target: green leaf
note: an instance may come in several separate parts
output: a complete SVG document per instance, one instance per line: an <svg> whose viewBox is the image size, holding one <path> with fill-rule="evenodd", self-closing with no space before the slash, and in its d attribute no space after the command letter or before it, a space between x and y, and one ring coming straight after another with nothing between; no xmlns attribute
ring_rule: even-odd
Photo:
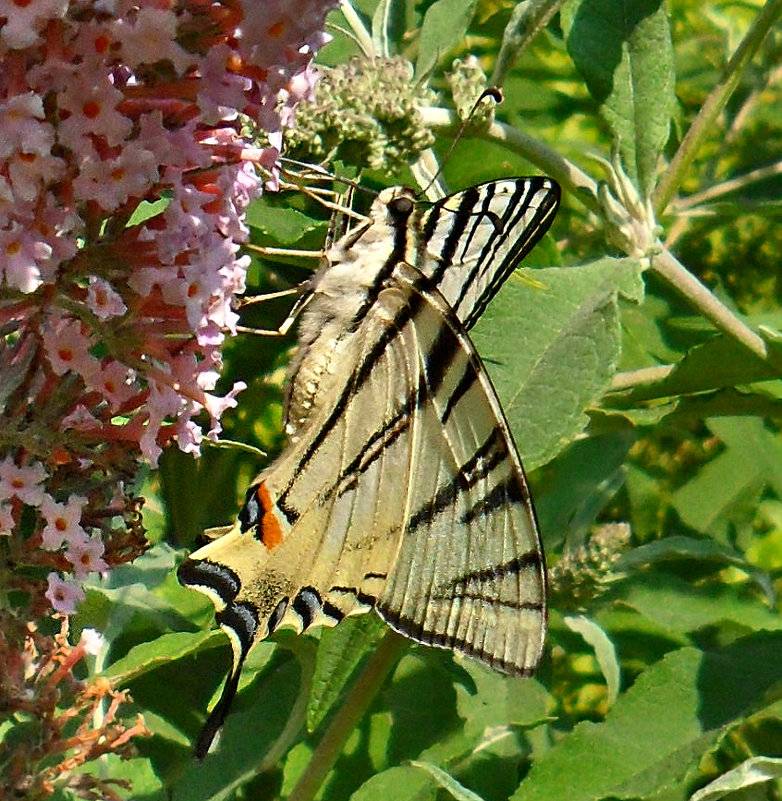
<svg viewBox="0 0 782 801"><path fill-rule="evenodd" d="M648 619L673 632L691 633L709 626L720 625L728 621L753 630L774 630L782 628L782 618L738 587L714 583L694 584L669 574L656 572L649 574L639 574L622 583L617 592L616 601L633 608Z"/></svg>
<svg viewBox="0 0 782 801"><path fill-rule="evenodd" d="M782 487L782 447L773 433L766 428L762 420L754 418L714 418L709 421L709 426L726 444L725 450L701 468L693 478L674 493L673 506L686 524L699 531L725 536L725 531L734 513L741 514L749 505L753 505L767 482L771 483L779 492Z"/></svg>
<svg viewBox="0 0 782 801"><path fill-rule="evenodd" d="M281 208L267 203L258 202L250 204L247 213L247 225L258 230L282 244L287 245L297 242L306 234L325 225L323 221L313 219L292 208L287 207Z"/></svg>
<svg viewBox="0 0 782 801"><path fill-rule="evenodd" d="M535 270L534 276L545 288L533 289L520 280L509 280L473 330L472 339L483 356L528 469L533 469L549 460L586 427L588 419L584 411L603 394L613 375L620 353L619 296L638 301L644 296L640 265L636 260L606 258L578 267Z"/></svg>
<svg viewBox="0 0 782 801"><path fill-rule="evenodd" d="M311 732L317 728L332 708L352 676L356 668L374 647L387 629L380 619L374 614L365 614L345 621L335 628L323 630L317 652L316 661L307 713L307 728Z"/></svg>
<svg viewBox="0 0 782 801"><path fill-rule="evenodd" d="M782 642L782 633L763 633L741 639L727 647L713 652L703 652L689 647L674 651L642 673L630 689L621 695L602 723L581 722L538 759L512 798L516 801L549 801L554 798L566 798L570 801L597 801L606 797L640 797L654 793L667 783L678 781L703 753L732 722L746 714L782 677L782 666L778 658Z"/></svg>
<svg viewBox="0 0 782 801"><path fill-rule="evenodd" d="M751 564L735 549L711 539L699 539L682 536L670 536L637 547L623 554L614 567L615 572L631 572L642 567L673 560L715 561L736 567L749 575L758 585L767 597L769 605L773 607L776 603L776 594L770 578L767 573Z"/></svg>
<svg viewBox="0 0 782 801"><path fill-rule="evenodd" d="M378 799L392 799L396 801L434 801L437 789L429 777L416 768L406 767L393 767L374 776L367 781L350 797L350 801L378 801Z"/></svg>
<svg viewBox="0 0 782 801"><path fill-rule="evenodd" d="M668 139L671 118L676 104L673 50L667 14L662 0L570 0L563 12L563 26L566 32L568 51L611 128L626 171L644 195L648 195L653 187L659 157Z"/></svg>
<svg viewBox="0 0 782 801"><path fill-rule="evenodd" d="M478 795L461 785L458 781L445 771L437 766L429 762L412 760L410 764L428 773L435 781L438 786L447 791L448 794L457 801L483 801Z"/></svg>
<svg viewBox="0 0 782 801"><path fill-rule="evenodd" d="M729 794L755 785L782 778L782 759L762 756L748 759L735 768L710 783L692 795L690 801L714 801Z"/></svg>
<svg viewBox="0 0 782 801"><path fill-rule="evenodd" d="M419 50L415 68L415 78L420 81L431 72L442 56L456 46L462 44L468 27L473 17L477 0L436 0L427 10L422 23L419 38Z"/></svg>
<svg viewBox="0 0 782 801"><path fill-rule="evenodd" d="M162 665L167 665L172 661L191 654L202 648L223 644L225 638L221 631L205 631L196 633L182 632L167 633L150 642L143 643L134 647L123 657L108 667L101 675L112 680L116 685L121 686Z"/></svg>
<svg viewBox="0 0 782 801"><path fill-rule="evenodd" d="M770 361L765 361L751 353L733 338L719 335L698 346L691 348L663 381L659 381L648 387L642 386L621 395L628 401L637 401L683 395L717 389L723 389L778 378L781 372ZM782 348L775 347L771 350L782 355Z"/></svg>
<svg viewBox="0 0 782 801"><path fill-rule="evenodd" d="M606 680L608 705L612 706L618 697L621 680L620 669L614 645L605 632L598 624L583 615L576 615L563 617L566 626L578 634L594 649L597 661Z"/></svg>
<svg viewBox="0 0 782 801"><path fill-rule="evenodd" d="M536 508L546 548L558 547L567 536L568 543L579 544L587 530L623 483L625 470L624 464L627 453L635 438L635 433L629 428L575 441L554 459L536 473L533 479Z"/></svg>
<svg viewBox="0 0 782 801"><path fill-rule="evenodd" d="M129 219L127 225L129 226L138 225L145 222L155 216L162 213L166 209L170 202L169 198L164 197L152 202L148 201L143 201L139 203Z"/></svg>

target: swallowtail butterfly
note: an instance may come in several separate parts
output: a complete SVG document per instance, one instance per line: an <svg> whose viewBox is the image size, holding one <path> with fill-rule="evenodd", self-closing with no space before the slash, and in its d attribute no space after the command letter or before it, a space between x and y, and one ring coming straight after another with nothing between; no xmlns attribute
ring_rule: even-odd
<svg viewBox="0 0 782 801"><path fill-rule="evenodd" d="M335 625L347 615L372 609L396 630L421 643L450 648L506 673L528 675L540 660L546 625L546 579L543 553L523 469L496 394L467 333L508 276L549 227L559 203L559 186L546 177L491 180L422 208L410 189L398 187L383 191L374 202L368 219L330 248L323 268L309 281L309 298L300 319L298 353L292 366L287 407L288 448L253 482L234 527L196 552L179 567L179 581L210 596L216 607L218 624L230 635L234 663L221 697L198 742L197 753L204 755L226 714L238 684L241 667L251 646L281 626Z"/></svg>

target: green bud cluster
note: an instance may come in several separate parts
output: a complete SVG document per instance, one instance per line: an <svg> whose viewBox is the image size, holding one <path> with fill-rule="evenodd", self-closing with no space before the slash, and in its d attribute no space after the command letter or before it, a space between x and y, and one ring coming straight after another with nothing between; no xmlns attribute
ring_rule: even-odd
<svg viewBox="0 0 782 801"><path fill-rule="evenodd" d="M479 98L488 86L488 80L476 57L471 55L463 59L457 59L452 62L452 71L446 74L446 79L449 85L455 109L460 119L464 121L470 119L470 126L485 127L493 123L496 101L489 97L484 98L477 107L470 118L470 114Z"/></svg>
<svg viewBox="0 0 782 801"><path fill-rule="evenodd" d="M322 161L337 158L350 163L392 173L417 158L422 151L433 144L434 137L422 120L419 107L434 103L435 95L426 85L414 81L412 65L402 58L356 58L346 64L324 70L317 85L315 101L298 105L295 127L287 132L288 150L303 160Z"/></svg>
<svg viewBox="0 0 782 801"><path fill-rule="evenodd" d="M588 541L583 545L565 552L559 562L549 569L549 581L552 604L561 610L570 609L583 609L593 600L606 592L611 582L615 577L612 570L630 543L630 526L625 523L613 523L600 526L594 529Z"/></svg>

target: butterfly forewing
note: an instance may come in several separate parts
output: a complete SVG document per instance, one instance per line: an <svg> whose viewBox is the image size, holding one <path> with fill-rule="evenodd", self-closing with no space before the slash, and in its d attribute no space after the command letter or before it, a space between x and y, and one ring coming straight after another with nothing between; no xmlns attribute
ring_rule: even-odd
<svg viewBox="0 0 782 801"><path fill-rule="evenodd" d="M423 214L419 234L417 268L430 279L467 330L471 328L503 283L549 228L558 207L560 196L559 185L546 177L524 177L486 182L442 199Z"/></svg>

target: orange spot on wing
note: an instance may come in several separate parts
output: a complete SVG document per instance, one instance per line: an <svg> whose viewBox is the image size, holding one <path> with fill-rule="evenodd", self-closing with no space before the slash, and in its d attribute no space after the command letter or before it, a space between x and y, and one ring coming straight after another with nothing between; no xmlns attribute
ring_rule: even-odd
<svg viewBox="0 0 782 801"><path fill-rule="evenodd" d="M261 540L266 547L271 550L279 545L282 541L284 537L282 529L278 520L274 512L275 505L264 483L261 483L258 488L257 495L262 511L262 515L260 523Z"/></svg>

